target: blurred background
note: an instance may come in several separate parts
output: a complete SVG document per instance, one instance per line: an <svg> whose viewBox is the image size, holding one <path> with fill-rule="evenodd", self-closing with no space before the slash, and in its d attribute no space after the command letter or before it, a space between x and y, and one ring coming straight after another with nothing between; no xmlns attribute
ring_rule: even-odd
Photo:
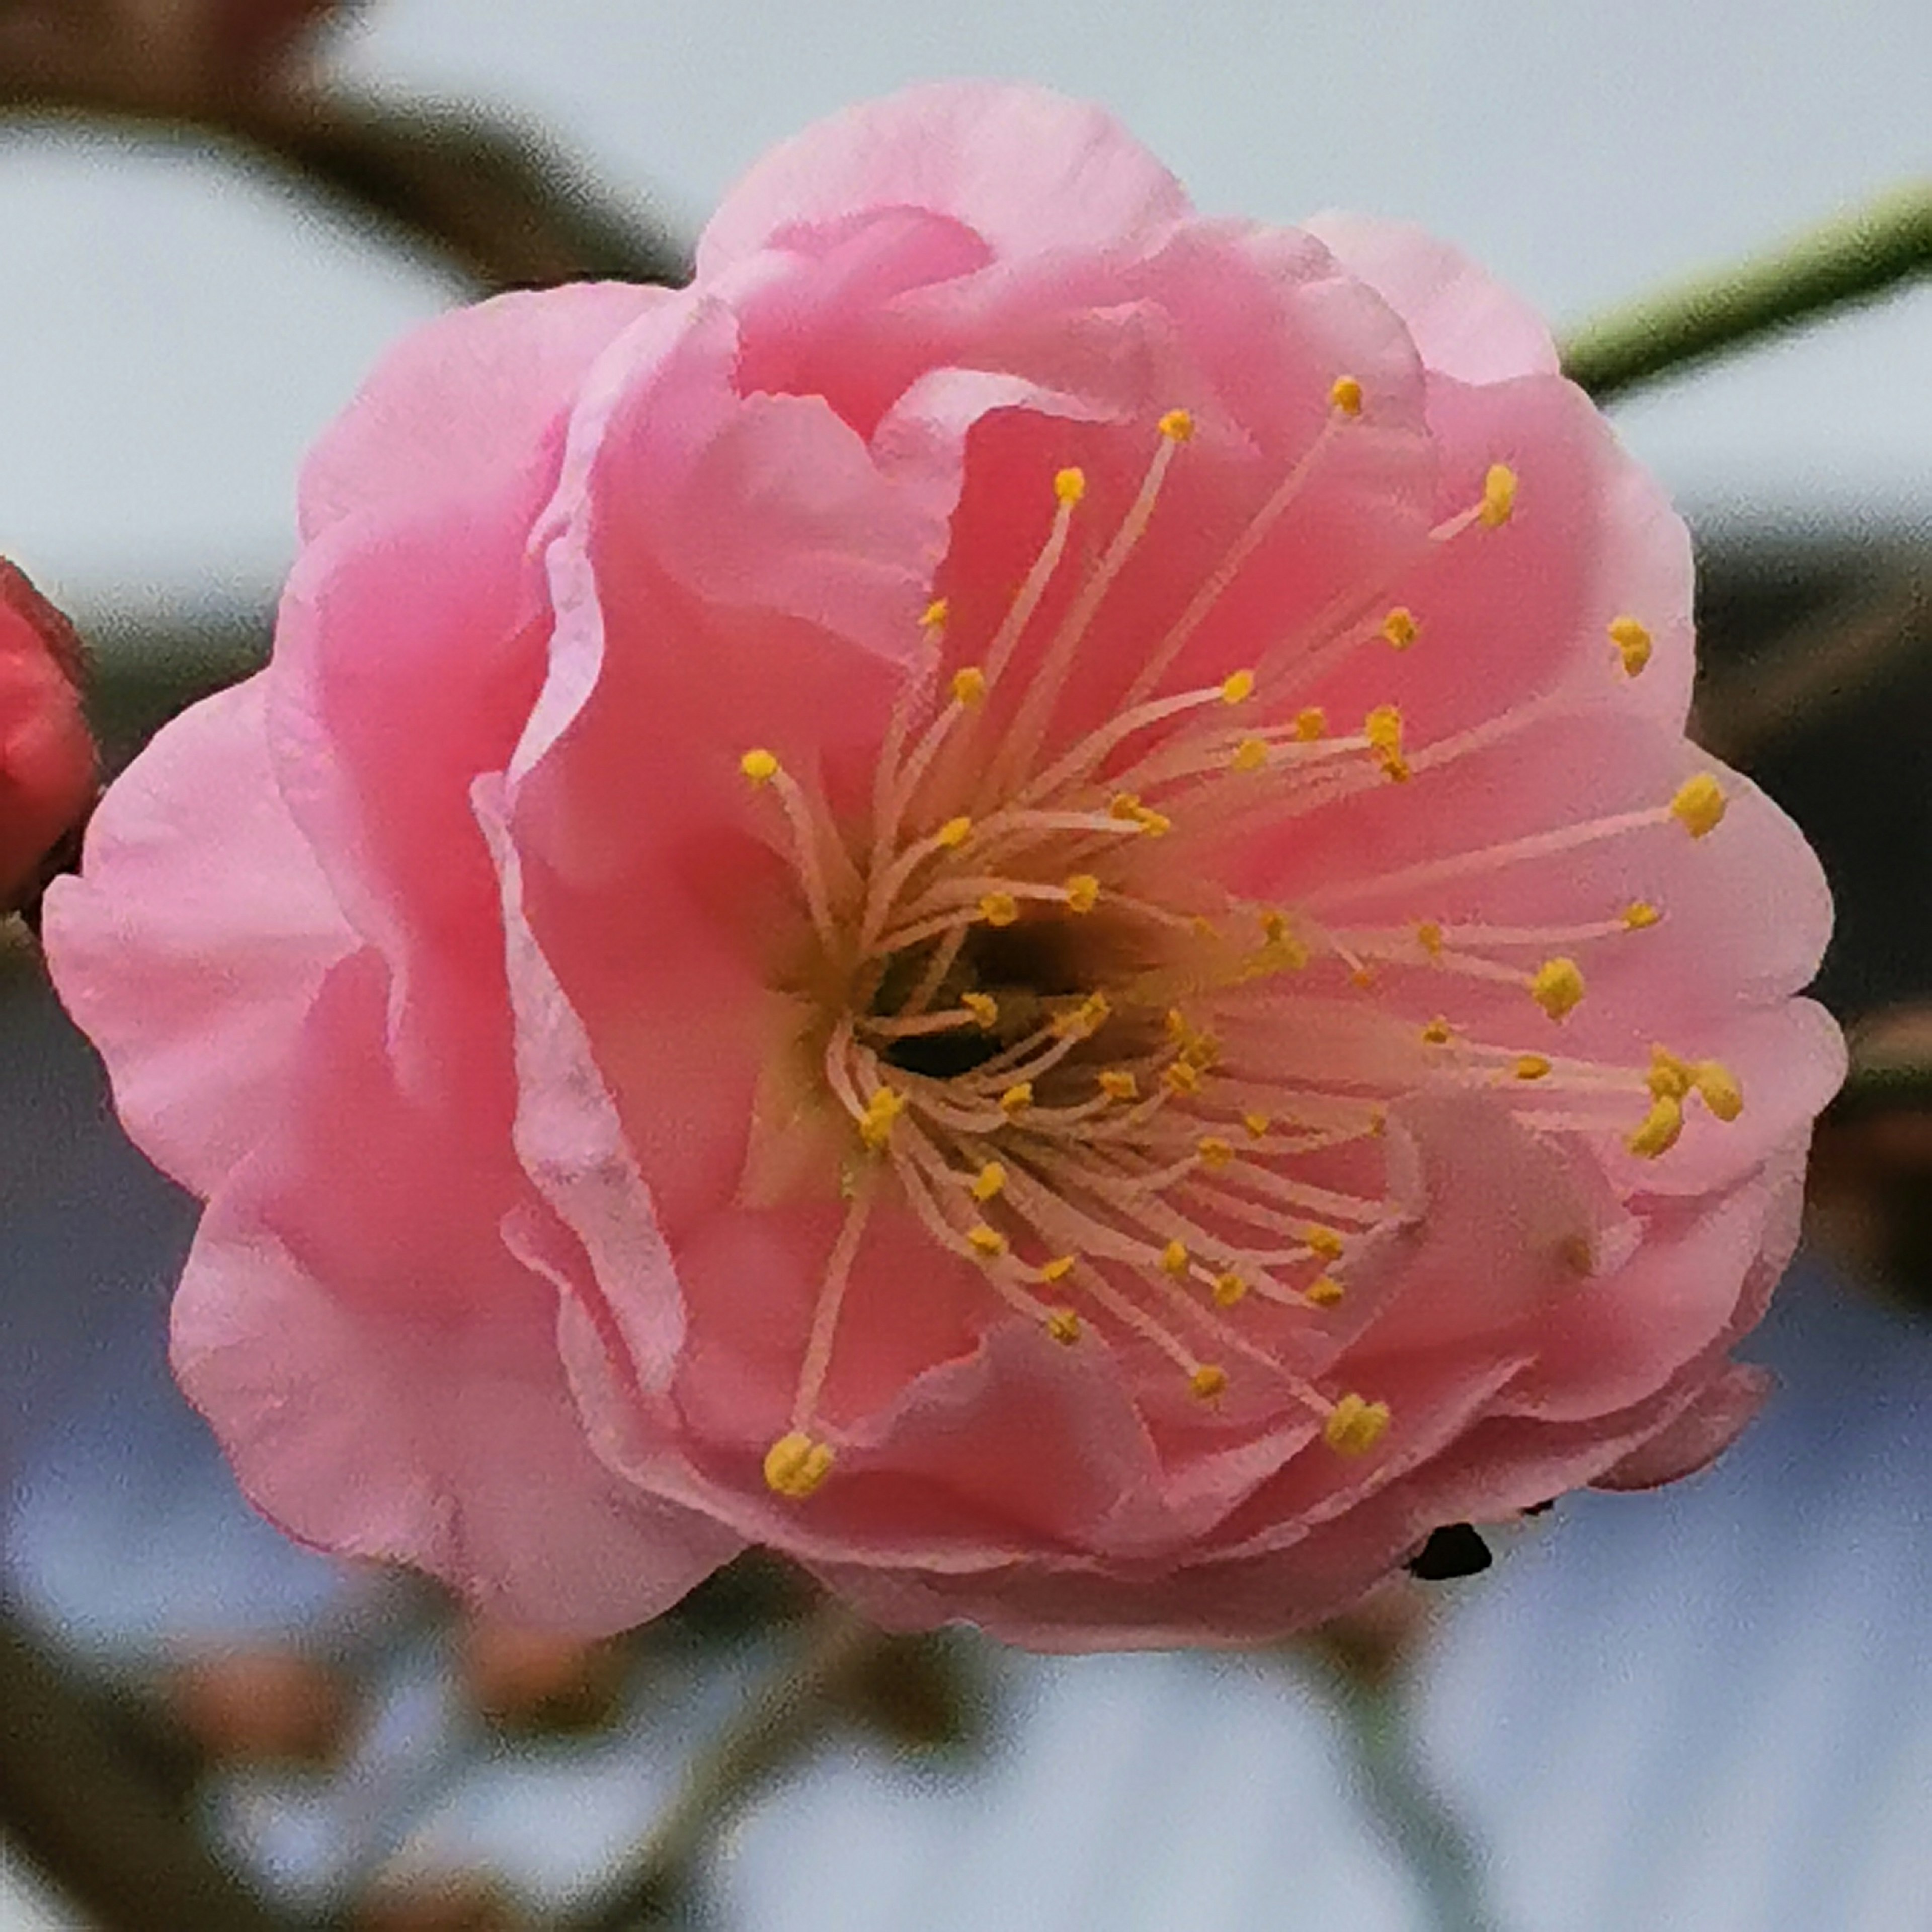
<svg viewBox="0 0 1932 1932"><path fill-rule="evenodd" d="M1483 1576L1396 1591L1359 1618L1281 1656L1032 1659L962 1637L842 1652L794 1579L749 1562L649 1631L588 1651L464 1620L421 1585L308 1557L249 1516L164 1366L166 1300L194 1214L118 1137L90 1052L62 1021L24 943L0 954L0 1929L621 1927L675 1922L755 1932L1202 1932L1252 1925L1371 1932L1784 1932L1932 1923L1932 286L1909 291L1619 400L1617 426L1679 498L1703 553L1700 734L1798 816L1834 874L1842 916L1820 990L1856 1038L1854 1081L1821 1135L1808 1244L1756 1348L1784 1381L1770 1414L1714 1471L1660 1496L1574 1498L1522 1532ZM96 721L115 762L171 712L257 662L292 544L292 480L302 452L398 334L481 288L591 272L671 276L719 194L764 148L826 111L916 79L963 73L1030 78L1105 101L1178 170L1204 209L1284 221L1334 205L1414 218L1462 244L1563 323L1764 245L1932 168L1924 109L1932 17L1923 0L1658 0L1503 9L1456 0L989 0L956 12L920 0L0 0L0 546L76 618L97 656ZM762 1687L802 1655L816 1692L775 1711L733 1778L772 1771L718 1844L648 1898L622 1876Z"/></svg>

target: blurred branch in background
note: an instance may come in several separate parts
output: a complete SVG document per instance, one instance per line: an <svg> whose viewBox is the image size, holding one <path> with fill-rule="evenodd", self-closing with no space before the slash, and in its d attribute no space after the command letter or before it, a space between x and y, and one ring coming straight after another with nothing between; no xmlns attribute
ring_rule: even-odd
<svg viewBox="0 0 1932 1932"><path fill-rule="evenodd" d="M548 145L508 122L465 109L414 100L391 106L334 95L299 58L300 38L340 11L326 0L282 0L272 7L236 0L0 0L0 116L104 122L220 148L344 209L381 242L420 255L484 291L595 278L676 284L689 272L683 248L579 175Z"/></svg>
<svg viewBox="0 0 1932 1932"><path fill-rule="evenodd" d="M1850 304L1867 302L1932 272L1932 179L1910 184L1849 214L1758 256L1640 299L1576 329L1562 344L1565 372L1600 402Z"/></svg>
<svg viewBox="0 0 1932 1932"><path fill-rule="evenodd" d="M285 1932L286 1923L260 1904L213 1858L185 1810L171 1804L148 1768L125 1748L104 1709L68 1677L16 1624L0 1620L0 1819L22 1850L101 1925L113 1932Z"/></svg>

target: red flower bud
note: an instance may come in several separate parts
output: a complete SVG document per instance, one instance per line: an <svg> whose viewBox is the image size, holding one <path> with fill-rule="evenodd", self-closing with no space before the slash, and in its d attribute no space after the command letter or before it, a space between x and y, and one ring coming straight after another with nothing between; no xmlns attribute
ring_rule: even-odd
<svg viewBox="0 0 1932 1932"><path fill-rule="evenodd" d="M95 790L95 751L82 713L80 690L85 653L73 626L14 566L0 559L0 913L13 910L36 894L47 857L82 815Z"/></svg>

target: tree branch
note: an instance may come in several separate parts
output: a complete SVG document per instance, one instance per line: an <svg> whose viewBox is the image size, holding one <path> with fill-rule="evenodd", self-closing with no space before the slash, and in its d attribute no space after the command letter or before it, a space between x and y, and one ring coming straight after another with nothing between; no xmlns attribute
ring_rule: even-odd
<svg viewBox="0 0 1932 1932"><path fill-rule="evenodd" d="M1575 331L1561 346L1564 372L1600 402L1855 304L1865 302L1932 272L1932 180L1914 183L1775 249L1618 308Z"/></svg>

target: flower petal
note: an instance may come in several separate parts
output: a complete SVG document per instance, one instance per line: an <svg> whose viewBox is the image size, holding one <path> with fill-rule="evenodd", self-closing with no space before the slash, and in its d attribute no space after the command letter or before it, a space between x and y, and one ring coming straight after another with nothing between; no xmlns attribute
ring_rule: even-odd
<svg viewBox="0 0 1932 1932"><path fill-rule="evenodd" d="M199 1194L208 1195L280 1118L282 1083L308 1010L329 968L356 944L314 854L285 806L270 766L265 722L266 682L258 676L196 706L164 728L111 789L89 825L82 877L58 880L48 895L44 934L50 968L62 999L106 1060L121 1118L133 1139L170 1175Z"/></svg>
<svg viewBox="0 0 1932 1932"><path fill-rule="evenodd" d="M1186 195L1172 176L1102 111L1037 88L963 81L920 86L832 116L770 152L733 188L707 227L698 250L700 283L793 229L824 224L875 208L910 206L952 217L977 232L1001 256L1049 249L1144 244L1189 211Z"/></svg>

